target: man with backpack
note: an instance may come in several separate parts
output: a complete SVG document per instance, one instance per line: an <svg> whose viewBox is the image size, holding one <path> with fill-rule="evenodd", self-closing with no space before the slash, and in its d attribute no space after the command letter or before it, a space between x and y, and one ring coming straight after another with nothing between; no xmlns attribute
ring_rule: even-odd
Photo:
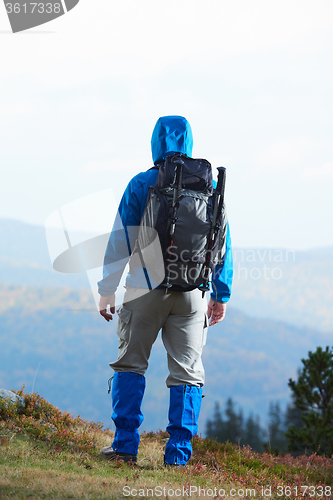
<svg viewBox="0 0 333 500"><path fill-rule="evenodd" d="M102 279L98 284L100 314L109 322L115 313L115 293L127 262L131 256L129 273L126 282L126 290L122 307L117 311L119 317L117 329L119 340L118 359L109 365L115 370L112 387L113 420L117 429L112 445L103 449L101 453L105 458L136 462L140 438L138 430L143 420L141 405L145 388L145 375L152 346L162 328L162 340L167 351L169 374L166 383L170 391L169 422L167 429L170 436L166 446L164 460L167 465L186 465L192 453L191 440L197 431L204 379L204 371L201 359L202 350L206 340L207 328L223 320L231 293L232 273L232 256L230 235L224 209L222 192L213 191L209 162L191 159L193 142L191 128L186 119L180 116L166 116L159 119L155 125L151 142L154 167L135 176L129 183L123 195L106 250ZM161 244L162 265L166 272L159 281L150 278L148 256L140 249L140 240L144 239L149 225L156 228ZM202 248L193 253L193 248L181 249L181 260L176 244L183 238ZM208 281L212 281L211 296L207 305L204 292L209 288ZM194 230L195 217L201 229ZM212 280L208 277L213 266ZM152 252L158 258L159 251ZM180 268L184 276L180 279ZM188 224L187 217L193 217ZM141 263L141 267L132 263Z"/></svg>

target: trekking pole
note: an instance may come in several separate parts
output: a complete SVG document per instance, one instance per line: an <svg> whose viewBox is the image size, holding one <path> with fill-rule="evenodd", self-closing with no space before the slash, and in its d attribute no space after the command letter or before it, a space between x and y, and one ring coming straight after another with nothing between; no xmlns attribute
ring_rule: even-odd
<svg viewBox="0 0 333 500"><path fill-rule="evenodd" d="M213 247L214 242L219 229L218 216L221 213L224 201L224 197L226 178L226 168L222 167L218 167L218 179L214 194L214 207L213 216L207 250L203 273L203 283L200 287L200 290L202 290L202 297L204 297L205 292L209 290L208 281L209 283L210 268L209 264L211 257L211 251Z"/></svg>
<svg viewBox="0 0 333 500"><path fill-rule="evenodd" d="M183 165L181 161L177 160L172 162L176 165L175 184L173 196L173 200L170 231L171 239L173 240L173 236L175 229L175 224L177 219L176 216L177 211L179 204L179 199L181 191L182 183L182 169ZM171 247L173 242L172 240Z"/></svg>
<svg viewBox="0 0 333 500"><path fill-rule="evenodd" d="M169 269L171 252L173 244L173 238L177 217L176 217L179 204L179 200L181 192L182 184L182 177L183 161L177 158L171 161L176 165L175 179L173 183L174 187L172 208L171 215L170 236L171 238L169 250L169 256L167 260L169 264L167 267L167 278L165 286L166 286L166 291L173 285L170 285L170 269Z"/></svg>

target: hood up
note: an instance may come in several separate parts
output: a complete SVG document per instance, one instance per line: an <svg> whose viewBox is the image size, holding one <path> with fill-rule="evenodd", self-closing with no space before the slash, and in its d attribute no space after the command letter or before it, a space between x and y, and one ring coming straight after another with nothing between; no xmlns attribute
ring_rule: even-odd
<svg viewBox="0 0 333 500"><path fill-rule="evenodd" d="M162 161L169 155L177 152L185 154L191 158L192 153L193 141L192 131L189 123L184 117L178 116L166 116L158 119L158 120L153 131L151 142L152 154L154 165Z"/></svg>

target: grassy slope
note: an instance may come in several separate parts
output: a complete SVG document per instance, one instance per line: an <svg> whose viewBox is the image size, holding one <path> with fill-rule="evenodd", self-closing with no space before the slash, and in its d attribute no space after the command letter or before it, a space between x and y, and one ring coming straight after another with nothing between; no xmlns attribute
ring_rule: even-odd
<svg viewBox="0 0 333 500"><path fill-rule="evenodd" d="M34 395L25 395L25 410L19 415L14 405L0 404L0 499L115 499L126 498L123 492L134 490L130 498L140 496L157 497L160 490L153 490L154 495L147 493L147 488L153 489L159 487L171 496L173 491L179 489L176 494L191 493L191 498L199 498L198 487L205 488L206 496L213 496L215 487L220 495L234 493L233 498L246 498L246 489L250 489L247 498L262 497L262 487L272 486L271 498L288 498L288 489L282 491L283 495L277 496L278 486L294 488L292 495L294 499L297 485L299 498L314 498L313 492L320 493L320 485L333 487L333 465L332 460L314 455L294 458L288 455L283 457L254 453L247 447L237 447L229 443L220 444L198 437L193 440L193 456L186 468L164 468L163 455L167 435L163 433L149 433L142 436L137 466L129 465L119 462L107 462L99 456L100 448L111 443L112 433L98 425L61 412L34 393ZM318 488L306 492L300 486L311 486ZM333 498L327 487L325 498Z"/></svg>

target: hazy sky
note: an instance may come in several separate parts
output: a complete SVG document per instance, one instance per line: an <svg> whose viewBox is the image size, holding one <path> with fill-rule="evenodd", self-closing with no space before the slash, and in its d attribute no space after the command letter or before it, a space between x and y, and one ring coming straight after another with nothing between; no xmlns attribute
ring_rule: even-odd
<svg viewBox="0 0 333 500"><path fill-rule="evenodd" d="M215 166L227 166L227 204L234 246L275 246L303 249L333 244L333 152L332 139L333 96L333 0L250 0L144 0L81 0L73 10L56 20L27 32L11 34L4 6L0 4L0 113L1 160L0 215L42 225L54 210L77 199L111 188L117 201L132 175L151 166L150 139L155 122L160 115L175 114L186 116L192 126L194 138L194 156L207 158ZM110 227L114 215L100 207L89 221L110 220Z"/></svg>

